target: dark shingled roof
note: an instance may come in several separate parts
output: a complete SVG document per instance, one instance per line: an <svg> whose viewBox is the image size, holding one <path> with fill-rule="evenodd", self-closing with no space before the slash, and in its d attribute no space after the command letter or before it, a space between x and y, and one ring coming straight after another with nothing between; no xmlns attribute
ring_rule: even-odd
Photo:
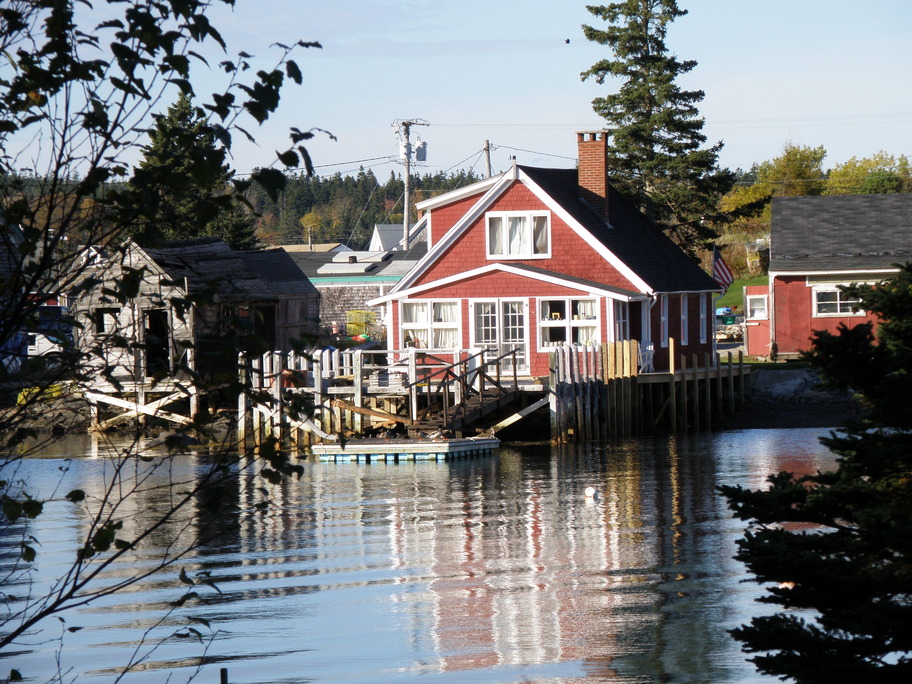
<svg viewBox="0 0 912 684"><path fill-rule="evenodd" d="M717 291L721 289L710 276L628 201L613 188L609 189L609 227L602 216L580 199L577 169L553 169L519 166L521 170L565 209L568 213L626 265L635 272L656 292Z"/></svg>
<svg viewBox="0 0 912 684"><path fill-rule="evenodd" d="M242 261L259 277L269 282L273 289L282 294L314 294L318 292L316 288L284 249L277 247L272 249L244 251L238 253Z"/></svg>
<svg viewBox="0 0 912 684"><path fill-rule="evenodd" d="M275 294L267 282L256 275L227 244L217 238L196 238L185 240L164 241L155 248L144 248L144 252L174 281L186 278L191 292L198 292L208 287L212 288L219 300L264 300L275 299Z"/></svg>
<svg viewBox="0 0 912 684"><path fill-rule="evenodd" d="M770 270L777 272L805 272L829 270L867 270L888 268L894 264L912 261L912 195L908 194L799 197L777 197L773 199L772 210L770 256Z"/></svg>

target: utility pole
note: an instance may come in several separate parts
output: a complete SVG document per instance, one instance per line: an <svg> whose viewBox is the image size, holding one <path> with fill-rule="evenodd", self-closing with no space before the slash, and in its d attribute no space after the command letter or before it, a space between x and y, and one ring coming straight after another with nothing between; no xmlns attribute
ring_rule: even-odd
<svg viewBox="0 0 912 684"><path fill-rule="evenodd" d="M489 178L492 176L491 155L491 150L489 141L485 139L483 148L485 157L487 178Z"/></svg>
<svg viewBox="0 0 912 684"><path fill-rule="evenodd" d="M410 244L410 177L411 159L412 151L410 139L410 128L414 125L428 125L426 121L412 119L394 122L393 126L402 137L400 145L400 156L404 162L404 184L403 207L404 214L403 221L403 241L404 249L408 251ZM424 158L419 158L420 162Z"/></svg>

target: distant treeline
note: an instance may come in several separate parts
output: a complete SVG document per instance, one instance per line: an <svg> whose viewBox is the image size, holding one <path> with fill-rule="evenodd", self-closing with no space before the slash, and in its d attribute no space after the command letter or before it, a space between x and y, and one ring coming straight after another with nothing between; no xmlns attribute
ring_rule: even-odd
<svg viewBox="0 0 912 684"><path fill-rule="evenodd" d="M285 188L276 201L272 201L262 189L252 188L247 194L256 212L256 232L261 241L268 244L280 244L342 242L355 249L365 248L369 242L375 224L403 222L403 176L392 173L385 183L379 182L372 170L362 170L353 176L338 174L326 177L289 176ZM443 173L412 176L410 187L412 221L416 220L413 203L476 182L481 178L470 172L460 171L449 175Z"/></svg>

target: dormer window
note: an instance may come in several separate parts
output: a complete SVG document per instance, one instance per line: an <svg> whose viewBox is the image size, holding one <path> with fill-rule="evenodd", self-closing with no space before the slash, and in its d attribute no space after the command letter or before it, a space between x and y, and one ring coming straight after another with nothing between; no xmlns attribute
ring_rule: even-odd
<svg viewBox="0 0 912 684"><path fill-rule="evenodd" d="M486 215L486 237L487 259L517 259L546 258L550 256L550 212L491 212Z"/></svg>

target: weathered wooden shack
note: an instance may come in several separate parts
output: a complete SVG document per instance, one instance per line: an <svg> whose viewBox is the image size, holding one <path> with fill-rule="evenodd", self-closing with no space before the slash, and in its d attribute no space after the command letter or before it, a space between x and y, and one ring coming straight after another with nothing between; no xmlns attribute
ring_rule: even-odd
<svg viewBox="0 0 912 684"><path fill-rule="evenodd" d="M72 314L77 321L77 348L89 353L90 385L95 391L142 396L149 392L170 392L191 373L233 372L238 349L255 348L290 351L292 340L315 334L318 329L319 293L282 250L268 250L261 253L237 253L217 237L165 242L155 248L144 248L130 240L115 253L96 254L86 269L98 285L67 298Z"/></svg>

